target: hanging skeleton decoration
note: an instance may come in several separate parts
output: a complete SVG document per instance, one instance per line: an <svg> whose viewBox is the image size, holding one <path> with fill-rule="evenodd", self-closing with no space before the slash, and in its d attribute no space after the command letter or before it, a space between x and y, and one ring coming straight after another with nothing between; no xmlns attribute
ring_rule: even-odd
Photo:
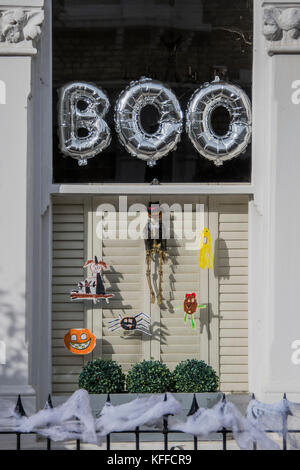
<svg viewBox="0 0 300 470"><path fill-rule="evenodd" d="M104 298L108 304L110 298L114 297L114 294L106 294L105 288L102 275L104 269L108 268L107 267L106 263L102 261L98 261L97 257L95 255L94 259L87 260L83 268L89 268L92 274L93 275L82 281L78 282L78 290L71 290L70 296L71 300L88 300L92 299L95 304Z"/></svg>
<svg viewBox="0 0 300 470"><path fill-rule="evenodd" d="M109 328L112 332L121 328L125 331L132 331L136 330L151 336L150 329L150 317L146 314L141 312L132 316L121 317L123 316L119 313L119 318L117 318L108 322L110 324Z"/></svg>
<svg viewBox="0 0 300 470"><path fill-rule="evenodd" d="M196 293L191 293L193 294L186 294L185 297L184 304L183 306L185 314L184 318L184 322L187 323L187 320L188 316L191 320L191 323L192 329L195 329L194 315L199 307L199 309L207 308L206 307L206 305L198 305L196 298Z"/></svg>
<svg viewBox="0 0 300 470"><path fill-rule="evenodd" d="M151 304L155 303L155 295L151 280L151 272L150 268L151 262L151 254L153 258L158 254L159 260L159 280L157 300L159 306L162 302L162 289L163 269L163 265L166 261L166 255L167 245L166 240L163 236L163 232L162 213L159 207L159 202L154 202L156 203L149 202L148 209L148 221L145 230L146 263L146 275L151 297Z"/></svg>

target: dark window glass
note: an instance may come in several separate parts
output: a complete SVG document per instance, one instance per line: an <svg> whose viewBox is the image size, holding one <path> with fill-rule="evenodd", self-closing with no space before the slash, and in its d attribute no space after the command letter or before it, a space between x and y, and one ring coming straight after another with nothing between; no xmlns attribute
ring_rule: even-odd
<svg viewBox="0 0 300 470"><path fill-rule="evenodd" d="M199 182L203 183L230 182L251 182L251 144L245 153L219 167L197 153L184 130L176 150L164 157L152 169L144 162L130 156L119 142L115 131L113 115L116 101L121 91L132 81L144 76L159 80L169 86L177 96L184 115L189 98L200 85L213 79L215 74L243 88L251 99L252 53L252 1L246 0L149 0L125 1L121 0L55 0L53 4L53 140L53 165L54 183L75 183L102 182L111 183L124 182L136 183L151 182L155 177L161 182ZM92 82L105 90L109 98L111 107L105 119L111 128L112 140L110 146L97 156L89 160L87 166L79 167L76 160L63 156L59 150L57 132L57 91L60 86L75 80ZM225 108L219 108L212 115L212 125L217 135L224 135L228 126L228 114ZM156 132L158 116L155 108L148 106L143 109L141 117L142 126L149 133Z"/></svg>

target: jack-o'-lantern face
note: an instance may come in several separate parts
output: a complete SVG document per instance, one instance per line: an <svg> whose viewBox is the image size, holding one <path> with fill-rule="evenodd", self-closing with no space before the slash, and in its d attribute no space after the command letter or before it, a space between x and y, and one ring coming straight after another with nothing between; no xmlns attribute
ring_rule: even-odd
<svg viewBox="0 0 300 470"><path fill-rule="evenodd" d="M198 304L197 303L196 296L193 292L193 294L186 294L186 296L184 302L184 310L186 314L191 315L195 313L197 309Z"/></svg>
<svg viewBox="0 0 300 470"><path fill-rule="evenodd" d="M70 329L64 337L64 342L67 349L71 352L75 354L86 354L90 353L94 349L96 342L96 338L88 329L82 328L84 329Z"/></svg>

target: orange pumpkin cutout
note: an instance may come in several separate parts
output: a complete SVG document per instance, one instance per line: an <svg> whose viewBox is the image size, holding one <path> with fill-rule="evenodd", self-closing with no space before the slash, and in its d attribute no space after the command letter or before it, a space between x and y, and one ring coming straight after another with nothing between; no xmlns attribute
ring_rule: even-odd
<svg viewBox="0 0 300 470"><path fill-rule="evenodd" d="M96 338L86 327L81 329L70 329L64 337L64 342L67 349L71 352L75 354L81 355L88 354L93 351L96 343Z"/></svg>

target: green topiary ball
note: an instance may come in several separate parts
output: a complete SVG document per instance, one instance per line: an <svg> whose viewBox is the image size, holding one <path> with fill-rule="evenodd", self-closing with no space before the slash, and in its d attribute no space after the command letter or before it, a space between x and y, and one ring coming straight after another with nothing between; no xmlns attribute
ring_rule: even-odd
<svg viewBox="0 0 300 470"><path fill-rule="evenodd" d="M195 359L189 360L189 359L179 363L176 367L173 373L173 380L175 392L188 393L213 392L218 389L219 379L214 369L203 361L200 361Z"/></svg>
<svg viewBox="0 0 300 470"><path fill-rule="evenodd" d="M91 393L98 394L105 393L119 393L124 391L125 381L125 376L122 371L121 366L114 361L110 360L97 359L87 363L80 374L78 383L79 387L84 389Z"/></svg>
<svg viewBox="0 0 300 470"><path fill-rule="evenodd" d="M171 385L172 375L167 366L159 361L151 360L149 361L145 360L141 362L133 365L129 371L126 378L126 387L129 393L163 393L171 390Z"/></svg>

